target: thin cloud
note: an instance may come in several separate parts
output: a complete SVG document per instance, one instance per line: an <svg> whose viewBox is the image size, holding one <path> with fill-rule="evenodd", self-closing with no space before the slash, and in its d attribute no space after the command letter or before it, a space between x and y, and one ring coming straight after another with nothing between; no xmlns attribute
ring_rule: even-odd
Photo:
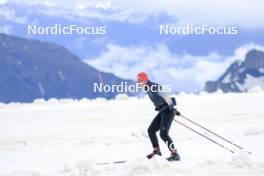
<svg viewBox="0 0 264 176"><path fill-rule="evenodd" d="M107 51L97 58L86 60L87 63L101 70L111 72L124 78L135 79L135 75L140 71L144 71L148 72L152 80L160 82L164 84L171 84L175 91L202 91L206 80L214 80L218 78L234 60L244 60L245 55L249 50L254 48L264 50L264 47L251 43L237 48L232 56L223 56L213 52L205 56L196 56L188 54L178 55L170 52L166 46L160 45L149 47L144 46L124 47L118 45L108 44L107 47Z"/></svg>
<svg viewBox="0 0 264 176"><path fill-rule="evenodd" d="M264 1L256 0L234 0L230 1L226 0L214 0L216 1L202 0L198 1L194 0L185 1L181 0L151 1L147 0L130 0L126 1L116 0L93 0L89 1L79 0L68 0L67 2L60 0L47 1L37 0L8 0L18 4L44 5L51 9L45 9L49 15L61 15L65 17L77 16L95 18L105 20L126 21L132 23L142 23L151 16L156 16L160 14L167 14L175 19L175 25L183 25L190 24L199 25L203 24L218 25L236 25L244 29L258 29L263 30L264 26L264 12L262 8L264 7ZM57 10L52 10L53 8Z"/></svg>

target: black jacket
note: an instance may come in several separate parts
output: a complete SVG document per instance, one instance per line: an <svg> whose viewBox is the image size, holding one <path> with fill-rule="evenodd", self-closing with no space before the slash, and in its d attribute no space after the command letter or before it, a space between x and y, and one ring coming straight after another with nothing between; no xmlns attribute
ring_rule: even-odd
<svg viewBox="0 0 264 176"><path fill-rule="evenodd" d="M150 99L153 103L155 107L156 110L160 110L165 107L172 107L173 105L173 103L170 96L162 90L162 88L159 84L149 81L147 83L148 89L147 93Z"/></svg>

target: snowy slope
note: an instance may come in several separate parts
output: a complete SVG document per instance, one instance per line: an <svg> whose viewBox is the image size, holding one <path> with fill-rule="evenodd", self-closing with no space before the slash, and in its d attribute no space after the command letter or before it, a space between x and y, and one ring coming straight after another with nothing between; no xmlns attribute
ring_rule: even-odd
<svg viewBox="0 0 264 176"><path fill-rule="evenodd" d="M111 175L115 176L138 175L191 175L225 175L264 176L264 109L264 92L252 91L254 93L224 94L219 93L194 95L188 94L181 94L177 96L179 108L183 114L204 125L254 153L250 156L243 152L230 153L213 144L184 128L178 124L174 123L170 132L181 155L183 161L171 163L167 162L162 157L158 157L153 160L148 160L144 157L152 150L147 135L146 130L156 112L148 99L127 98L121 95L115 100L106 101L102 99L92 100L83 99L79 101L69 100L59 100L53 99L49 101L38 100L31 104L0 104L0 176L56 176ZM124 164L97 165L94 163L115 161L124 159L129 161ZM165 145L161 143L162 152L165 157L169 155ZM229 148L236 149L225 143Z"/></svg>
<svg viewBox="0 0 264 176"><path fill-rule="evenodd" d="M115 92L110 92L105 94L94 92L93 87L94 83L104 82L104 84L120 84L122 81L132 85L133 81L122 79L110 73L102 72L82 62L81 59L64 47L51 43L8 35L2 34L0 32L0 102L10 103L11 102L31 102L35 99L40 98L48 99L51 98L71 98L80 99L84 97L89 98L103 97L106 98L114 98L117 93Z"/></svg>

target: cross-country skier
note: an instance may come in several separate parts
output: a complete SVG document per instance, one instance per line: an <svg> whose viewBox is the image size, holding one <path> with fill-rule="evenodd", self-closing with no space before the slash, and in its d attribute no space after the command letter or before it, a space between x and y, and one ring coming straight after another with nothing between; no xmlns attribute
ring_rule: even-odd
<svg viewBox="0 0 264 176"><path fill-rule="evenodd" d="M171 153L171 156L166 160L171 161L175 161L180 160L180 157L173 143L173 142L168 133L172 122L175 115L180 115L180 111L179 113L173 106L176 105L175 99L173 99L167 94L163 91L162 90L160 85L152 82L149 79L147 74L143 72L142 72L137 75L137 82L141 84L141 85L147 93L150 99L153 103L156 111L159 111L151 123L148 129L148 134L153 147L153 152L146 157L149 159L153 158L156 155L161 155L161 154L158 141L156 134L156 132L160 130L160 136L163 141L167 144L169 149Z"/></svg>

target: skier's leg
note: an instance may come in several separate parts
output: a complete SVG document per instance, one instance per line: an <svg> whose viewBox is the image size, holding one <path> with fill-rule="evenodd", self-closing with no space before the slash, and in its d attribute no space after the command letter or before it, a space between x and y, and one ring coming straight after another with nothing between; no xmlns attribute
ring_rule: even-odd
<svg viewBox="0 0 264 176"><path fill-rule="evenodd" d="M171 152L171 156L168 158L166 159L169 161L176 161L180 160L180 156L175 148L174 144L168 133L173 120L174 116L173 110L169 109L166 110L165 110L160 114L161 118L160 129L160 136L164 142L168 145L168 147Z"/></svg>
<svg viewBox="0 0 264 176"><path fill-rule="evenodd" d="M159 145L158 140L156 134L156 133L160 128L160 122L161 118L159 114L157 114L151 123L148 129L148 134L151 141L152 145L154 149L157 148L159 148Z"/></svg>
<svg viewBox="0 0 264 176"><path fill-rule="evenodd" d="M155 155L161 155L161 153L159 147L158 140L156 134L157 130L158 131L160 127L160 118L159 113L153 120L150 125L148 129L148 134L152 144L153 148L153 152L151 154L147 155L147 158L150 159Z"/></svg>
<svg viewBox="0 0 264 176"><path fill-rule="evenodd" d="M167 144L170 151L175 150L175 148L172 140L168 133L169 133L169 130L171 126L174 116L173 111L168 108L169 109L167 109L160 113L161 118L160 127L160 136L163 141Z"/></svg>

